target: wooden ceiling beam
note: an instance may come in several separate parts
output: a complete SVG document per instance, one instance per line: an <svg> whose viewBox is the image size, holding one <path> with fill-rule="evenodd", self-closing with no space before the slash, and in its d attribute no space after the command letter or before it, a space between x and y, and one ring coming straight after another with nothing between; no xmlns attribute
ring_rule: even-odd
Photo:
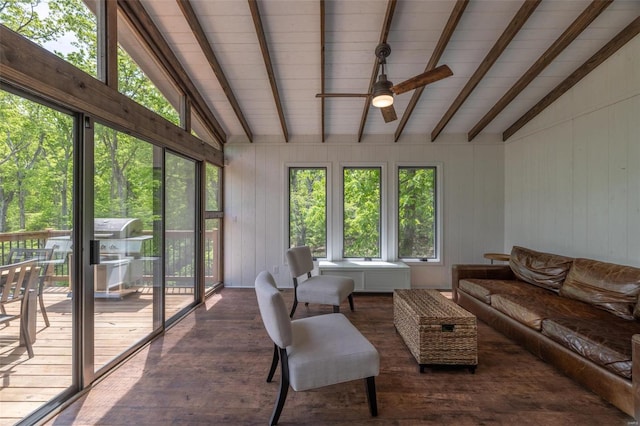
<svg viewBox="0 0 640 426"><path fill-rule="evenodd" d="M611 4L613 0L594 0L574 21L563 33L536 61L523 75L468 133L468 141L472 141L510 102L514 99L576 38Z"/></svg>
<svg viewBox="0 0 640 426"><path fill-rule="evenodd" d="M150 140L159 146L166 147L197 159L206 160L218 165L223 165L223 153L152 111L120 93L114 88L82 71L77 67L0 24L0 82L21 89L74 111L84 112L101 122L116 129L146 140Z"/></svg>
<svg viewBox="0 0 640 426"><path fill-rule="evenodd" d="M214 137L221 143L226 143L226 134L212 112L171 49L139 0L117 0L120 8L124 15L131 23L133 28L137 31L158 61L177 86L191 99L193 109L197 112L204 123L211 131Z"/></svg>
<svg viewBox="0 0 640 426"><path fill-rule="evenodd" d="M503 141L505 141L536 116L545 109L587 75L628 42L640 33L640 16L633 21L604 46L551 91L507 129L503 133Z"/></svg>
<svg viewBox="0 0 640 426"><path fill-rule="evenodd" d="M386 43L390 29L394 11L396 6L397 0L389 0L386 11L385 17L383 23L379 44ZM365 101L363 112L361 119L358 135L358 142L362 142L361 141L370 106L370 102L368 98ZM376 81L380 64L376 58L373 68L370 81L367 92L371 94L373 85Z"/></svg>
<svg viewBox="0 0 640 426"><path fill-rule="evenodd" d="M253 142L253 136L250 127L232 90L230 85L207 37L189 0L176 0L197 41L201 49L208 61L226 96L246 134L250 142Z"/></svg>
<svg viewBox="0 0 640 426"><path fill-rule="evenodd" d="M256 0L248 0L249 5L259 43L274 98L285 140L285 142L289 142L289 137L284 113L273 67L264 29L262 22L258 5Z"/></svg>
<svg viewBox="0 0 640 426"><path fill-rule="evenodd" d="M325 93L325 29L326 25L325 16L325 0L320 0L320 41L321 63L321 93ZM321 140L324 144L325 140L325 99L323 96L321 99Z"/></svg>
<svg viewBox="0 0 640 426"><path fill-rule="evenodd" d="M425 68L424 72L430 71L436 67L458 24L468 4L469 0L457 0L435 48ZM394 142L398 141L422 94L425 89L425 85L415 90L410 101L401 118L394 136Z"/></svg>
<svg viewBox="0 0 640 426"><path fill-rule="evenodd" d="M499 38L495 43L449 108L431 132L431 142L434 142L438 136L453 117L462 105L471 94L486 74L495 63L516 35L521 29L541 2L541 0L526 0L509 23Z"/></svg>

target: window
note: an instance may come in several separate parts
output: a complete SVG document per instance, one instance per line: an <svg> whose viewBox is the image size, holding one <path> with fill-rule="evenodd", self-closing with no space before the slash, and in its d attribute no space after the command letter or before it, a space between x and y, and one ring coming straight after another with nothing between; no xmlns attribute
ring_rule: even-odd
<svg viewBox="0 0 640 426"><path fill-rule="evenodd" d="M24 36L94 77L97 77L97 18L81 0L55 1L23 0L21 1L6 1L0 2L0 23Z"/></svg>
<svg viewBox="0 0 640 426"><path fill-rule="evenodd" d="M222 168L206 162L205 171L205 233L204 240L205 248L204 253L205 291L215 288L217 284L221 283L222 278L221 274L222 230L222 218L223 218L221 193L222 185Z"/></svg>
<svg viewBox="0 0 640 426"><path fill-rule="evenodd" d="M327 167L289 167L288 172L289 202L289 247L305 245L310 246L313 257L322 258L327 258Z"/></svg>
<svg viewBox="0 0 640 426"><path fill-rule="evenodd" d="M381 258L381 222L382 167L344 167L343 172L343 258Z"/></svg>
<svg viewBox="0 0 640 426"><path fill-rule="evenodd" d="M426 167L422 166L412 167L399 166L398 171L398 258L411 259L431 260L438 258L437 247L437 171L436 167Z"/></svg>

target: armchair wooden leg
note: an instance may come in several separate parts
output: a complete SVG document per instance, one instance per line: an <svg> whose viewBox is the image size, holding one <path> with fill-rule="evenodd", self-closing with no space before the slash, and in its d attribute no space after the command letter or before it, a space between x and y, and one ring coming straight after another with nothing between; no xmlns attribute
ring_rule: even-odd
<svg viewBox="0 0 640 426"><path fill-rule="evenodd" d="M354 307L353 294L349 294L348 299L351 311L353 312L354 311Z"/></svg>
<svg viewBox="0 0 640 426"><path fill-rule="evenodd" d="M294 300L292 308L290 314L289 313L290 318L293 318L295 311L297 307L298 302L296 297Z"/></svg>
<svg viewBox="0 0 640 426"><path fill-rule="evenodd" d="M375 383L375 377L372 376L365 379L366 383L366 390L371 416L376 417L378 413L377 406L376 392Z"/></svg>
<svg viewBox="0 0 640 426"><path fill-rule="evenodd" d="M50 325L47 313L46 312L43 296L44 286L44 280L42 280L39 286L38 295L38 297L40 308L46 327L49 327Z"/></svg>
<svg viewBox="0 0 640 426"><path fill-rule="evenodd" d="M278 364L279 358L279 350L278 346L274 344L274 350L272 362L269 373L268 372L267 382L271 382L272 380Z"/></svg>
<svg viewBox="0 0 640 426"><path fill-rule="evenodd" d="M282 371L282 375L280 385L278 397L275 407L270 420L269 425L272 426L277 424L285 402L287 395L289 387L288 368L288 360L287 356L286 349L280 349L279 347Z"/></svg>

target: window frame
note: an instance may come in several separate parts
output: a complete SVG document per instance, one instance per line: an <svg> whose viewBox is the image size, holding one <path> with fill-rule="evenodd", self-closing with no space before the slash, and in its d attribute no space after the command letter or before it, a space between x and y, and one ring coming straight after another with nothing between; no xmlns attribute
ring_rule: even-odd
<svg viewBox="0 0 640 426"><path fill-rule="evenodd" d="M379 234L379 241L380 257L372 257L371 260L385 260L389 259L388 241L389 241L389 228L387 225L388 210L387 201L387 187L388 183L387 168L387 164L380 162L351 162L347 163L341 163L339 169L339 198L337 216L335 219L339 222L340 236L337 240L337 253L339 253L339 258L343 260L369 260L369 257L344 257L344 170L349 168L356 169L380 169L380 206L379 211L380 215Z"/></svg>
<svg viewBox="0 0 640 426"><path fill-rule="evenodd" d="M443 176L444 174L442 162L397 162L394 167L393 187L394 200L392 200L394 213L393 218L394 222L391 227L394 233L393 240L393 244L394 258L406 263L414 264L435 265L443 265L443 224L444 220L443 211ZM431 168L435 169L435 216L435 242L434 247L435 253L434 258L404 258L399 256L399 246L400 240L399 229L400 217L399 206L400 191L399 184L399 172L401 168Z"/></svg>
<svg viewBox="0 0 640 426"><path fill-rule="evenodd" d="M285 249L283 253L288 249L291 240L290 229L290 193L289 178L291 169L325 169L325 214L326 256L318 259L327 260L333 258L333 233L332 196L332 170L331 163L327 163L321 162L317 163L303 162L295 162L293 163L285 163L283 180L286 191L284 199L284 221L283 228L285 231L283 245Z"/></svg>

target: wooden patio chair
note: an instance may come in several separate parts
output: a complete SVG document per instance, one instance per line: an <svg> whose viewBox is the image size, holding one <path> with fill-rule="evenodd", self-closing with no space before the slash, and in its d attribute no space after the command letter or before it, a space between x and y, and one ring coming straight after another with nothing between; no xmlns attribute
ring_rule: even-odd
<svg viewBox="0 0 640 426"><path fill-rule="evenodd" d="M46 327L50 326L43 298L44 287L46 283L54 274L55 263L51 261L53 257L54 249L50 248L12 248L9 253L9 258L8 263L12 264L27 260L36 260L41 267L41 273L38 279L37 292L41 313Z"/></svg>
<svg viewBox="0 0 640 426"><path fill-rule="evenodd" d="M281 372L279 394L269 424L276 425L285 403L289 385L295 391L303 391L355 380L365 379L366 391L371 416L377 416L377 405L375 385L375 378L379 373L379 355L376 349L343 314L335 313L294 320L288 316L284 300L270 273L264 270L255 279L255 289L261 316L267 332L274 344L273 360L266 382L271 382L280 360Z"/></svg>
<svg viewBox="0 0 640 426"><path fill-rule="evenodd" d="M0 324L7 324L12 321L16 320L20 320L20 337L26 346L29 357L31 359L34 355L29 327L29 297L33 297L36 283L40 270L35 259L21 262L0 266ZM20 302L20 309L18 314L8 314L5 305Z"/></svg>

